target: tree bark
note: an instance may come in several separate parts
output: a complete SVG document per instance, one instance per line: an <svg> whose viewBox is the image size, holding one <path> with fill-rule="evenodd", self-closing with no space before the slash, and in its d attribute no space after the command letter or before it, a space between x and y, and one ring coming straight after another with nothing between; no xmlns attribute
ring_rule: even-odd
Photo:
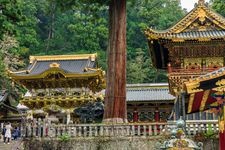
<svg viewBox="0 0 225 150"><path fill-rule="evenodd" d="M109 35L108 58L108 62L107 81L106 94L105 101L104 122L113 123L120 123L127 122L126 107L126 0L111 0L109 7Z"/></svg>

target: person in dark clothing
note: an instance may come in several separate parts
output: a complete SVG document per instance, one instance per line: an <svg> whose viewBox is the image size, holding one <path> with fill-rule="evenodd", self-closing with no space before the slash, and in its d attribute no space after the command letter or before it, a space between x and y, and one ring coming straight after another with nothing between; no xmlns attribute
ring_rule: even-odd
<svg viewBox="0 0 225 150"><path fill-rule="evenodd" d="M4 128L2 130L2 134L4 142L5 145L6 142L6 136L5 138L6 129L4 125Z"/></svg>
<svg viewBox="0 0 225 150"><path fill-rule="evenodd" d="M13 139L16 140L17 140L17 139L19 135L19 131L17 127L15 127L15 129L13 131Z"/></svg>

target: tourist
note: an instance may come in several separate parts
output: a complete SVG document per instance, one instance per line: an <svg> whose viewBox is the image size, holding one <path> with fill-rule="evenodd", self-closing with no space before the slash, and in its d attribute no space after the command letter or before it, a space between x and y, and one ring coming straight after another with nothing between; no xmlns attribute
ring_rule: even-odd
<svg viewBox="0 0 225 150"><path fill-rule="evenodd" d="M6 139L5 135L6 131L5 124L2 130L2 134L4 142L5 145Z"/></svg>
<svg viewBox="0 0 225 150"><path fill-rule="evenodd" d="M13 131L13 132L12 136L13 134L13 139L16 140L17 140L17 139L19 136L19 131L17 127L16 126L14 130Z"/></svg>
<svg viewBox="0 0 225 150"><path fill-rule="evenodd" d="M12 127L10 123L8 121L8 124L6 126L5 138L8 139L8 144L11 144L9 142L11 138L11 131Z"/></svg>

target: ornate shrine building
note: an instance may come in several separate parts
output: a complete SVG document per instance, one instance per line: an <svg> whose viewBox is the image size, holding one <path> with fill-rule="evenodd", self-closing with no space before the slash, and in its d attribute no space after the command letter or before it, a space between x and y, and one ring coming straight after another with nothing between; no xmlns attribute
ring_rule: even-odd
<svg viewBox="0 0 225 150"><path fill-rule="evenodd" d="M127 105L127 111L128 121L131 122L166 122L170 116L173 108L174 102L175 97L170 94L169 93L168 84L166 83L156 83L152 84L128 84L127 87L127 99L126 97Z"/></svg>
<svg viewBox="0 0 225 150"><path fill-rule="evenodd" d="M175 110L186 120L186 112L190 113L208 111L218 116L220 131L220 150L225 150L225 116L225 93L224 82L225 78L224 74L225 70L224 68L225 64L225 18L215 12L208 7L204 0L199 0L197 5L182 19L172 27L164 31L157 31L149 28L146 32L148 39L152 58L155 65L158 69L168 69L168 74L170 93L176 96L176 103L179 107ZM188 105L184 105L186 101Z"/></svg>
<svg viewBox="0 0 225 150"><path fill-rule="evenodd" d="M21 122L21 116L16 106L17 106L18 103L14 98L13 94L9 92L6 90L1 90L0 93L0 121L1 123L6 122Z"/></svg>
<svg viewBox="0 0 225 150"><path fill-rule="evenodd" d="M173 26L168 29L163 31L159 31L151 29L146 30L145 34L147 36L151 54L152 59L154 64L156 68L161 69L168 69L168 77L169 81L170 93L174 95L178 95L182 90L184 82L189 80L189 79L198 77L205 74L218 69L224 66L225 42L225 20L223 17L212 10L205 4L204 0L199 0L198 4L186 16Z"/></svg>
<svg viewBox="0 0 225 150"><path fill-rule="evenodd" d="M165 122L171 120L175 120L180 119L176 111L175 113L175 108L177 107L178 103L174 103L176 97L170 94L169 92L169 88L168 83L153 83L149 84L128 84L127 87L127 93L126 97L127 107L127 111L128 121L131 122ZM190 121L207 120L217 120L218 118L216 114L208 112L197 112L195 113L187 114L186 119Z"/></svg>
<svg viewBox="0 0 225 150"><path fill-rule="evenodd" d="M59 121L64 123L68 123L72 121L76 121L76 118L72 115L75 108L80 106L86 103L100 100L104 100L102 96L97 94L96 93L102 90L105 86L104 71L98 68L97 61L97 54L82 54L80 55L63 55L41 56L30 56L30 63L26 70L15 72L9 71L9 76L11 77L12 81L24 86L28 91L22 98L20 103L28 107L31 111L29 112L30 118L41 117L46 118L53 121Z"/></svg>

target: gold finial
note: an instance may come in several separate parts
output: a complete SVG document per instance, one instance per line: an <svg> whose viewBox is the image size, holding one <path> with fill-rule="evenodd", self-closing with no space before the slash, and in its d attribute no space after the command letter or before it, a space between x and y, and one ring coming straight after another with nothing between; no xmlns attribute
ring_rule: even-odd
<svg viewBox="0 0 225 150"><path fill-rule="evenodd" d="M205 0L198 0L198 4L205 4Z"/></svg>

